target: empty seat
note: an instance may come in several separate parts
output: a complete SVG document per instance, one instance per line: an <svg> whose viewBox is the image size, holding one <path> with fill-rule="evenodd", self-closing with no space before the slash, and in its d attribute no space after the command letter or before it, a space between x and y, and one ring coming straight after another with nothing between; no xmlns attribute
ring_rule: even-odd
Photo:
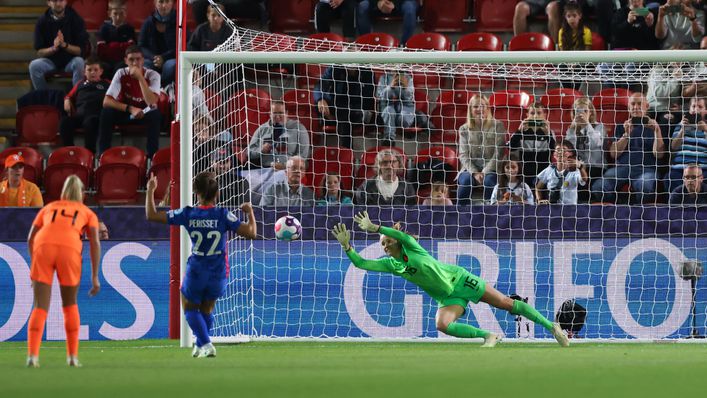
<svg viewBox="0 0 707 398"><path fill-rule="evenodd" d="M316 2L313 0L269 0L268 5L269 5L270 31L280 33L308 33L313 31L314 10Z"/></svg>
<svg viewBox="0 0 707 398"><path fill-rule="evenodd" d="M19 145L36 145L42 143L56 144L58 140L60 114L58 109L54 106L42 105L32 105L21 108L16 115L16 132L18 136L17 140Z"/></svg>
<svg viewBox="0 0 707 398"><path fill-rule="evenodd" d="M90 187L94 163L94 156L92 152L86 148L74 146L56 148L50 155L47 161L47 166L44 174L45 202L50 202L59 199L64 182L69 175L77 175L86 188Z"/></svg>
<svg viewBox="0 0 707 398"><path fill-rule="evenodd" d="M533 101L533 97L524 91L514 90L500 91L492 93L488 100L493 112L494 118L502 122L509 133L509 135L516 131L519 126L521 121L525 116L524 111Z"/></svg>
<svg viewBox="0 0 707 398"><path fill-rule="evenodd" d="M519 0L478 0L474 2L474 15L476 19L475 31L493 32L513 31L513 16L515 12L515 8Z"/></svg>
<svg viewBox="0 0 707 398"><path fill-rule="evenodd" d="M602 90L593 97L592 102L597 112L597 118L599 122L603 123L608 137L612 137L617 124L623 124L629 117L628 106L629 98L632 94L631 90L618 88L616 89L606 89Z"/></svg>
<svg viewBox="0 0 707 398"><path fill-rule="evenodd" d="M446 1L427 1L422 8L423 30L427 32L461 32L465 30L465 20L469 14L469 2L466 0L448 0Z"/></svg>
<svg viewBox="0 0 707 398"><path fill-rule="evenodd" d="M100 156L99 165L95 172L96 186L96 201L100 204L125 204L136 203L138 199L138 190L144 181L146 164L146 156L144 152L138 148L126 146L112 147L105 152Z"/></svg>
<svg viewBox="0 0 707 398"><path fill-rule="evenodd" d="M317 145L321 135L321 127L319 117L313 103L311 92L303 89L290 90L283 93L283 97L289 118L297 118L302 125L307 129L310 134L311 141L313 145Z"/></svg>
<svg viewBox="0 0 707 398"><path fill-rule="evenodd" d="M126 0L127 13L126 22L131 25L139 32L145 20L155 12L155 1L133 0Z"/></svg>
<svg viewBox="0 0 707 398"><path fill-rule="evenodd" d="M455 144L457 140L457 132L460 126L466 122L468 110L468 104L474 93L462 90L446 90L441 92L436 102L435 107L431 114L430 122L435 127L431 138L431 142L436 143L446 143Z"/></svg>
<svg viewBox="0 0 707 398"><path fill-rule="evenodd" d="M85 23L85 26L88 31L97 31L105 20L107 19L108 11L108 0L71 0L68 4L82 17ZM154 4L152 4L153 8L154 10Z"/></svg>
<svg viewBox="0 0 707 398"><path fill-rule="evenodd" d="M387 33L377 32L373 32L359 36L358 36L354 42L355 43L364 45L359 48L360 51L388 51L392 48L395 48L399 46L399 42L397 38Z"/></svg>
<svg viewBox="0 0 707 398"><path fill-rule="evenodd" d="M555 45L552 39L546 34L538 32L526 32L513 37L509 42L508 47L508 51L555 51Z"/></svg>

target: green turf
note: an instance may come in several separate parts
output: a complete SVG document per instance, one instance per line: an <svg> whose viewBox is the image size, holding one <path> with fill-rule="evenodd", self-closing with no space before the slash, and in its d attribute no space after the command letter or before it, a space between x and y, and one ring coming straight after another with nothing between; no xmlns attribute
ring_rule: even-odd
<svg viewBox="0 0 707 398"><path fill-rule="evenodd" d="M216 359L193 359L188 349L179 349L175 341L159 340L143 340L126 342L82 342L80 356L85 367L78 369L66 368L64 345L58 342L45 343L42 347L40 369L24 368L25 348L23 343L0 343L0 397L32 397L43 396L100 397L185 396L197 398L228 397L479 397L699 397L705 394L707 379L707 344L576 344L566 350L550 344L502 344L494 349L483 349L474 344L444 343L258 342L236 345L219 345Z"/></svg>

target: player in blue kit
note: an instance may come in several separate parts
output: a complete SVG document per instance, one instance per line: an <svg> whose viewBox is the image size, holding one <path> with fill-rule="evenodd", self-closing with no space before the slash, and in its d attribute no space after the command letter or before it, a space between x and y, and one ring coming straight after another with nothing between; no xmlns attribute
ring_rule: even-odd
<svg viewBox="0 0 707 398"><path fill-rule="evenodd" d="M248 221L243 222L227 209L215 206L219 189L214 173L203 172L194 177L193 190L197 196L199 205L195 207L189 206L166 212L156 210L154 202L154 192L157 186L157 178L153 175L148 182L145 208L147 220L184 226L188 232L192 243L192 252L187 262L187 269L181 285L182 302L186 319L197 341L193 353L193 357L215 357L216 351L210 340L209 333L214 321L212 313L217 299L224 294L228 275L228 265L226 249L227 231L234 231L242 237L254 239L257 233L256 220L250 203L241 204L241 211L247 215Z"/></svg>

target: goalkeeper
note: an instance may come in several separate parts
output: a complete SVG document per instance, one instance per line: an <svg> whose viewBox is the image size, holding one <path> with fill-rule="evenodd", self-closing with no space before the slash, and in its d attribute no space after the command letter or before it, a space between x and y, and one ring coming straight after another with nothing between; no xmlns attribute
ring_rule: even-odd
<svg viewBox="0 0 707 398"><path fill-rule="evenodd" d="M371 271L388 272L402 277L418 286L438 302L439 307L436 316L436 329L449 335L462 338L484 338L483 347L493 347L501 340L501 336L469 325L456 322L465 312L469 301L476 303L482 301L494 307L506 310L515 315L520 315L540 324L551 332L560 345L564 347L569 346L569 340L558 324L554 324L544 317L534 308L525 302L512 299L502 294L494 288L486 285L484 280L457 266L440 263L421 247L413 237L397 229L398 225L392 228L375 225L370 220L366 211L354 216L354 220L361 229L373 233L377 232L381 234L380 242L386 254L391 257L374 260L363 259L350 245L350 233L342 223L333 227L333 234L339 242L354 265L359 268Z"/></svg>

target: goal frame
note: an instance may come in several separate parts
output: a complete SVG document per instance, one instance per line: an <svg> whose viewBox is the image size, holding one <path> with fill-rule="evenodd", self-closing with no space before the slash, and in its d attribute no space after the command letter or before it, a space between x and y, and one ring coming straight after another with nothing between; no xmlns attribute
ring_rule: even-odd
<svg viewBox="0 0 707 398"><path fill-rule="evenodd" d="M707 58L707 50L637 50L633 51L580 51L564 52L560 51L490 52L434 51L422 51L408 52L400 51L378 52L207 52L179 51L178 69L178 83L179 101L176 118L179 122L180 130L180 178L182 182L188 182L193 179L191 155L191 144L193 139L191 110L193 106L191 77L194 64L214 63L251 64L309 63L314 64L443 64L447 65L466 64L514 63L523 64L535 63L550 64L573 63L628 63L705 62ZM191 243L188 235L184 229L180 229L180 281L185 272L187 259L191 251ZM192 337L182 311L180 311L180 346L191 347ZM179 195L182 206L191 204L193 195L191 183L180 183ZM231 342L248 341L249 336L236 336Z"/></svg>

